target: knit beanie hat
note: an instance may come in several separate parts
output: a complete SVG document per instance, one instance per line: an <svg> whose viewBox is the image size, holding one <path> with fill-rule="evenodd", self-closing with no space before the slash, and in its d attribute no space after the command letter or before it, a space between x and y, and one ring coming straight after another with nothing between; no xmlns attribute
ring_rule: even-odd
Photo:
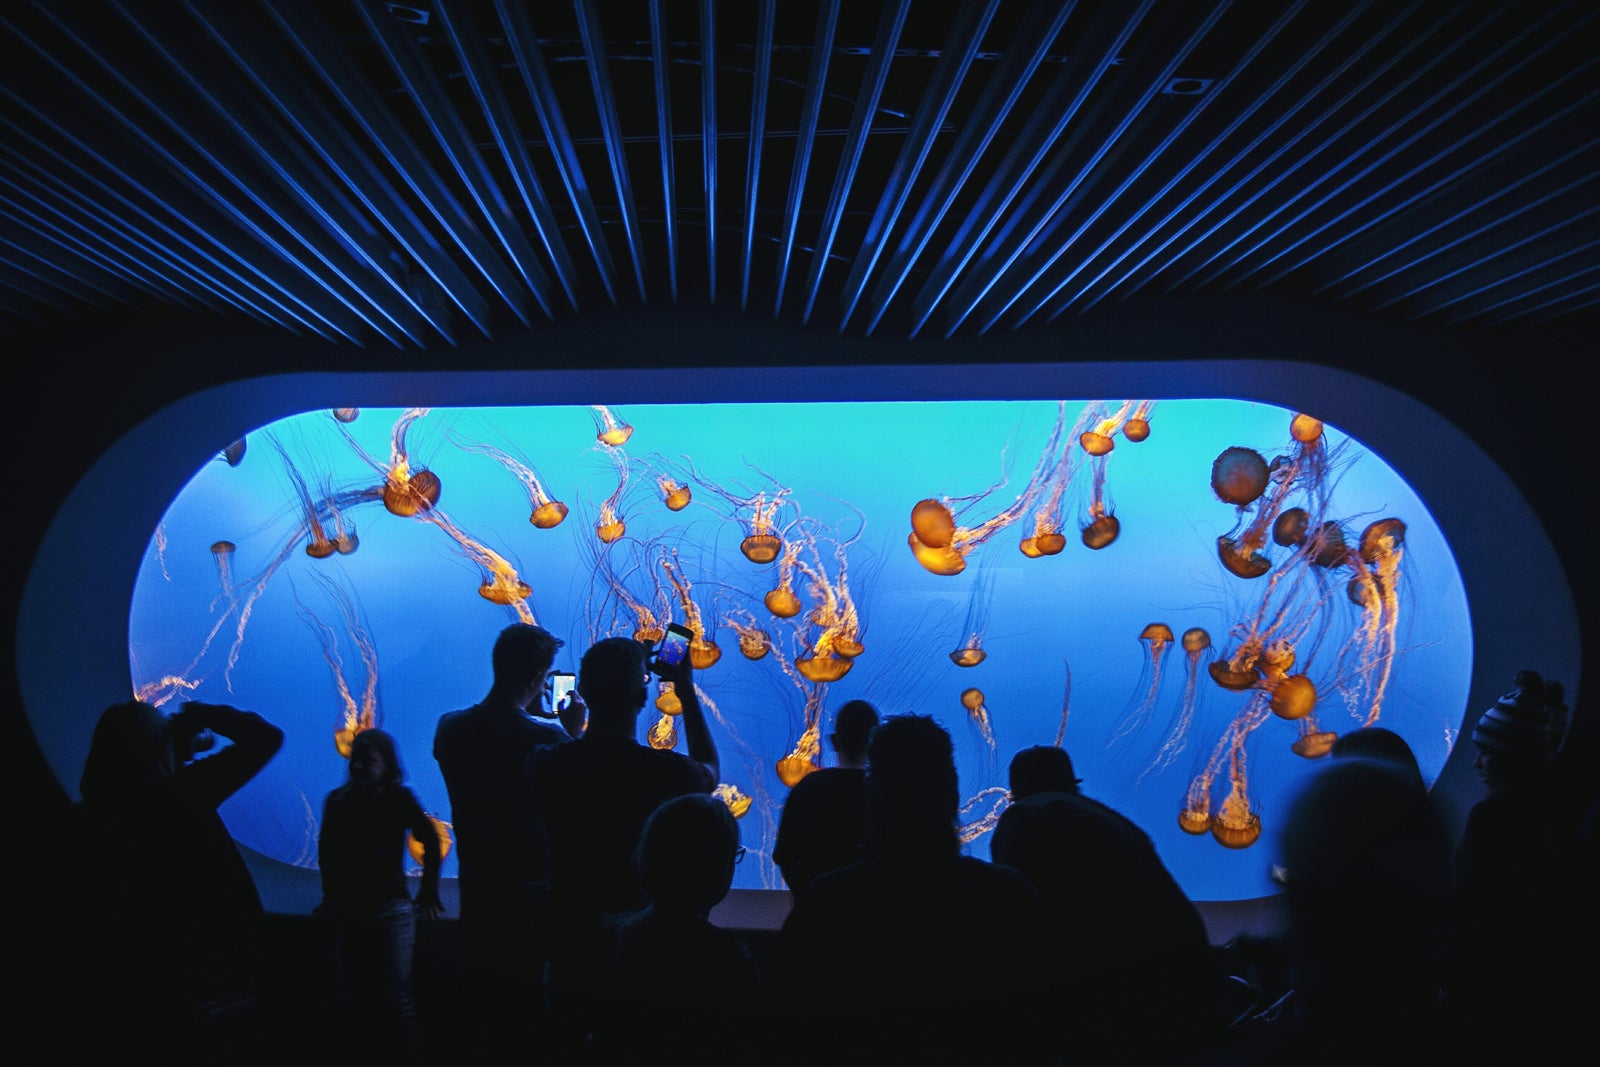
<svg viewBox="0 0 1600 1067"><path fill-rule="evenodd" d="M1533 760L1550 760L1554 754L1546 685L1538 673L1525 669L1517 672L1513 689L1503 695L1484 713L1472 734L1472 741L1481 748ZM1555 701L1560 704L1561 690L1557 687Z"/></svg>

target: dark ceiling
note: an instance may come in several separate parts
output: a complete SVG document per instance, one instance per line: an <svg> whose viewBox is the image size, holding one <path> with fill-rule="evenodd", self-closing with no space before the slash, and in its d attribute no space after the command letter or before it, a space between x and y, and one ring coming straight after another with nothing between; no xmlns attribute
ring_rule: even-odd
<svg viewBox="0 0 1600 1067"><path fill-rule="evenodd" d="M257 324L363 347L431 348L610 308L695 302L856 335L943 337L1022 329L1133 299L1243 294L1442 330L1580 322L1600 306L1600 97L1593 3L1325 2L840 3L419 0L415 2L102 1L8 4L0 19L9 54L0 77L0 317L13 329L134 311Z"/></svg>

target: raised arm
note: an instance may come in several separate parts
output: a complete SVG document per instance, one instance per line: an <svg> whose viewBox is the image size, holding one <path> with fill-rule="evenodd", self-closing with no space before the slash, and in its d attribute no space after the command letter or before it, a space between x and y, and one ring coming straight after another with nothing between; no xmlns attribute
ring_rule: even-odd
<svg viewBox="0 0 1600 1067"><path fill-rule="evenodd" d="M661 677L672 682L682 708L679 720L682 726L688 755L708 769L712 776L713 787L721 781L719 755L704 714L694 682L692 668L686 656L678 665L659 664L657 669Z"/></svg>
<svg viewBox="0 0 1600 1067"><path fill-rule="evenodd" d="M257 714L225 705L187 702L170 719L175 760L182 762L193 753L204 749L203 735L207 732L230 742L224 749L176 767L175 774L182 782L185 791L211 808L219 806L248 782L278 753L284 741L284 731Z"/></svg>

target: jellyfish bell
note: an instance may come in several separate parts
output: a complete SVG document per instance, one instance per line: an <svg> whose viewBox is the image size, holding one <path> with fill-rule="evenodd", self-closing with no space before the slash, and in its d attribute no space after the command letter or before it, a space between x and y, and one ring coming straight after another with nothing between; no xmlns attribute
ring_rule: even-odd
<svg viewBox="0 0 1600 1067"><path fill-rule="evenodd" d="M1212 464L1211 485L1215 494L1221 501L1241 507L1248 505L1260 497L1268 484L1269 468L1261 454L1253 449L1241 446L1231 446L1221 451Z"/></svg>
<svg viewBox="0 0 1600 1067"><path fill-rule="evenodd" d="M1252 811L1234 815L1225 811L1214 817L1210 828L1213 838L1225 848L1236 850L1248 848L1261 837L1261 820L1259 814Z"/></svg>
<svg viewBox="0 0 1600 1067"><path fill-rule="evenodd" d="M386 479L382 492L382 500L385 507L390 513L402 517L412 517L437 505L442 487L439 477L427 469L421 469L399 479L392 476Z"/></svg>
<svg viewBox="0 0 1600 1067"><path fill-rule="evenodd" d="M960 693L960 704L969 711L977 711L983 707L985 702L985 694L979 689L975 687L969 687Z"/></svg>
<svg viewBox="0 0 1600 1067"><path fill-rule="evenodd" d="M689 658L692 667L697 670L704 670L714 665L720 660L722 653L720 647L713 641L700 637L690 642L689 651Z"/></svg>
<svg viewBox="0 0 1600 1067"><path fill-rule="evenodd" d="M494 580L481 583L478 591L481 597L493 603L505 605L513 605L527 599L531 594L531 588L527 583L520 580Z"/></svg>
<svg viewBox="0 0 1600 1067"><path fill-rule="evenodd" d="M1253 688L1261 679L1260 673L1253 667L1234 669L1227 660L1219 659L1208 665L1208 672L1218 687L1232 691L1243 691Z"/></svg>
<svg viewBox="0 0 1600 1067"><path fill-rule="evenodd" d="M1320 439L1323 433L1323 421L1302 413L1296 413L1291 420L1290 431L1292 438L1297 442L1303 444L1310 444Z"/></svg>
<svg viewBox="0 0 1600 1067"><path fill-rule="evenodd" d="M1288 720L1300 719L1310 713L1316 705L1317 695L1315 684L1303 674L1286 676L1269 685L1270 696L1269 707L1278 717Z"/></svg>
<svg viewBox="0 0 1600 1067"><path fill-rule="evenodd" d="M633 427L625 423L607 427L597 434L597 442L610 447L619 447L627 443L633 432Z"/></svg>
<svg viewBox="0 0 1600 1067"><path fill-rule="evenodd" d="M1025 556L1029 558L1040 558L1045 554L1039 549L1036 536L1030 536L1023 538L1019 544L1019 551Z"/></svg>
<svg viewBox="0 0 1600 1067"><path fill-rule="evenodd" d="M809 652L795 659L794 666L804 678L814 683L828 683L835 682L842 678L853 667L853 660L847 657L819 656Z"/></svg>
<svg viewBox="0 0 1600 1067"><path fill-rule="evenodd" d="M338 421L342 423L350 423L355 421L359 416L361 409L354 407L331 408L331 415Z"/></svg>
<svg viewBox="0 0 1600 1067"><path fill-rule="evenodd" d="M681 714L682 710L681 699L676 692L674 683L668 682L663 682L660 691L654 701L654 705L657 710L668 716L675 716Z"/></svg>
<svg viewBox="0 0 1600 1067"><path fill-rule="evenodd" d="M736 786L724 783L717 786L712 795L723 801L735 819L741 819L750 809L753 799L739 790Z"/></svg>
<svg viewBox="0 0 1600 1067"><path fill-rule="evenodd" d="M1382 598L1381 576L1363 572L1350 580L1346 587L1348 599L1357 606L1365 610L1373 610L1380 605Z"/></svg>
<svg viewBox="0 0 1600 1067"><path fill-rule="evenodd" d="M550 500L536 507L530 515L530 523L538 529L550 529L559 525L567 516L569 512L568 506L559 501Z"/></svg>
<svg viewBox="0 0 1600 1067"><path fill-rule="evenodd" d="M677 512L683 510L691 502L692 492L690 487L680 485L666 491L664 498L665 506L671 511Z"/></svg>
<svg viewBox="0 0 1600 1067"><path fill-rule="evenodd" d="M1183 649L1189 653L1197 653L1212 646L1209 632L1202 628L1195 627L1185 630L1180 639Z"/></svg>
<svg viewBox="0 0 1600 1067"><path fill-rule="evenodd" d="M1140 633L1139 639L1149 641L1157 645L1164 645L1174 640L1174 635L1170 627L1163 623L1149 623Z"/></svg>
<svg viewBox="0 0 1600 1067"><path fill-rule="evenodd" d="M333 540L334 547L339 554L346 555L354 552L359 546L359 538L354 530L350 529L336 536Z"/></svg>
<svg viewBox="0 0 1600 1067"><path fill-rule="evenodd" d="M1272 538L1275 544L1285 547L1297 546L1305 541L1309 524L1309 515L1305 508L1293 507L1283 511L1274 522L1272 530Z"/></svg>
<svg viewBox="0 0 1600 1067"><path fill-rule="evenodd" d="M1151 429L1148 419L1134 417L1127 420L1122 427L1122 433L1127 440L1134 443L1139 443L1144 441L1149 437Z"/></svg>
<svg viewBox="0 0 1600 1067"><path fill-rule="evenodd" d="M802 606L798 596L791 590L786 587L779 587L768 592L764 598L764 604L773 615L780 618L792 618L800 613Z"/></svg>
<svg viewBox="0 0 1600 1067"><path fill-rule="evenodd" d="M596 536L604 544L614 543L622 537L626 529L626 523L620 519L615 519L610 521L597 524L596 529Z"/></svg>
<svg viewBox="0 0 1600 1067"><path fill-rule="evenodd" d="M247 446L246 439L242 437L227 445L222 454L226 463L231 467L237 467L246 454Z"/></svg>
<svg viewBox="0 0 1600 1067"><path fill-rule="evenodd" d="M1186 808L1179 810L1177 821L1179 828L1185 833L1196 836L1205 834L1211 830L1213 817L1209 811Z"/></svg>
<svg viewBox="0 0 1600 1067"><path fill-rule="evenodd" d="M949 653L949 659L959 667L967 668L976 666L984 661L987 656L987 652L980 648L970 647L963 647Z"/></svg>
<svg viewBox="0 0 1600 1067"><path fill-rule="evenodd" d="M1245 579L1259 578L1271 570L1271 561L1259 551L1259 546L1252 545L1248 536L1237 540L1227 535L1220 535L1217 540L1218 556L1225 569L1235 576Z"/></svg>
<svg viewBox="0 0 1600 1067"><path fill-rule="evenodd" d="M215 555L227 555L235 552L237 547L235 543L229 540L220 540L213 543L210 547L210 551Z"/></svg>
<svg viewBox="0 0 1600 1067"><path fill-rule="evenodd" d="M753 631L746 633L741 633L739 637L739 650L748 660L759 660L765 657L770 651L770 640L767 634L761 631Z"/></svg>
<svg viewBox="0 0 1600 1067"><path fill-rule="evenodd" d="M1106 514L1098 517L1082 528L1081 533L1082 544L1093 550L1103 549L1113 543L1120 534L1120 522L1114 515Z"/></svg>
<svg viewBox="0 0 1600 1067"><path fill-rule="evenodd" d="M452 825L430 814L426 815L432 823L438 836L441 861L450 854L453 843L453 836L450 831ZM424 845L408 832L407 837L407 850L413 861L420 865L425 861Z"/></svg>
<svg viewBox="0 0 1600 1067"><path fill-rule="evenodd" d="M674 718L664 715L652 725L647 734L647 740L651 748L659 750L665 750L675 748L678 737Z"/></svg>
<svg viewBox="0 0 1600 1067"><path fill-rule="evenodd" d="M1106 455L1114 449L1114 438L1109 435L1100 433L1096 431L1086 431L1080 435L1079 444L1088 455L1097 457Z"/></svg>
<svg viewBox="0 0 1600 1067"><path fill-rule="evenodd" d="M1325 568L1331 568L1343 564L1348 556L1348 548L1342 528L1336 521L1329 520L1323 523L1314 534L1310 535L1306 547L1311 561L1314 565Z"/></svg>
<svg viewBox="0 0 1600 1067"><path fill-rule="evenodd" d="M908 543L918 563L931 573L943 576L951 576L961 573L966 567L966 557L957 549L948 545L943 547L931 547L920 540L914 530L908 537Z"/></svg>
<svg viewBox="0 0 1600 1067"><path fill-rule="evenodd" d="M835 655L847 659L853 659L861 654L865 650L863 645L857 638L844 634L835 634L830 643Z"/></svg>
<svg viewBox="0 0 1600 1067"><path fill-rule="evenodd" d="M305 545L305 555L315 559L327 559L336 553L337 547L333 540L325 537L317 537Z"/></svg>
<svg viewBox="0 0 1600 1067"><path fill-rule="evenodd" d="M1337 733L1330 731L1313 731L1307 733L1298 739L1290 746L1293 753L1304 758L1311 759L1321 758L1329 753L1338 737Z"/></svg>
<svg viewBox="0 0 1600 1067"><path fill-rule="evenodd" d="M1364 529L1359 541L1359 554L1364 562L1373 563L1385 556L1393 554L1403 543L1407 527L1403 521L1397 518L1391 517L1374 521Z"/></svg>
<svg viewBox="0 0 1600 1067"><path fill-rule="evenodd" d="M665 635L665 629L659 626L651 625L641 625L634 630L632 636L636 641L653 646L661 641Z"/></svg>
<svg viewBox="0 0 1600 1067"><path fill-rule="evenodd" d="M815 763L803 756L792 754L783 757L776 761L775 770L781 782L786 786L791 788L806 776L819 768Z"/></svg>
<svg viewBox="0 0 1600 1067"><path fill-rule="evenodd" d="M747 559L758 564L767 564L773 562L782 552L782 540L775 535L757 533L745 537L740 545L740 550Z"/></svg>
<svg viewBox="0 0 1600 1067"><path fill-rule="evenodd" d="M1057 532L1046 532L1037 535L1034 539L1038 554L1042 556L1056 555L1063 551L1066 541L1064 534Z"/></svg>
<svg viewBox="0 0 1600 1067"><path fill-rule="evenodd" d="M912 530L918 543L930 549L944 549L950 547L956 528L954 517L949 507L940 500L929 498L919 502L912 508L911 517Z"/></svg>

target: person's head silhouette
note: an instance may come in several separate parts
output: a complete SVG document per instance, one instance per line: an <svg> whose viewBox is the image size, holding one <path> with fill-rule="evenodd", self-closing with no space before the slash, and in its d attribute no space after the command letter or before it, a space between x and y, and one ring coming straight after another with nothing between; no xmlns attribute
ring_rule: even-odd
<svg viewBox="0 0 1600 1067"><path fill-rule="evenodd" d="M867 701L854 698L841 706L835 716L833 730L828 737L837 757L840 766L859 768L865 766L870 735L879 722L879 715L875 707Z"/></svg>
<svg viewBox="0 0 1600 1067"><path fill-rule="evenodd" d="M648 655L645 646L631 637L603 638L588 649L581 659L577 689L589 709L589 731L605 734L632 733L639 712L645 704L649 684Z"/></svg>
<svg viewBox="0 0 1600 1067"><path fill-rule="evenodd" d="M1069 754L1062 747L1051 745L1038 745L1019 750L1013 757L1008 768L1010 793L1013 800L1020 800L1032 795L1048 792L1078 793L1081 779L1076 776Z"/></svg>
<svg viewBox="0 0 1600 1067"><path fill-rule="evenodd" d="M724 801L712 795L691 794L668 799L655 809L645 823L636 852L637 877L641 887L657 910L704 915L727 895L740 852L738 824Z"/></svg>

